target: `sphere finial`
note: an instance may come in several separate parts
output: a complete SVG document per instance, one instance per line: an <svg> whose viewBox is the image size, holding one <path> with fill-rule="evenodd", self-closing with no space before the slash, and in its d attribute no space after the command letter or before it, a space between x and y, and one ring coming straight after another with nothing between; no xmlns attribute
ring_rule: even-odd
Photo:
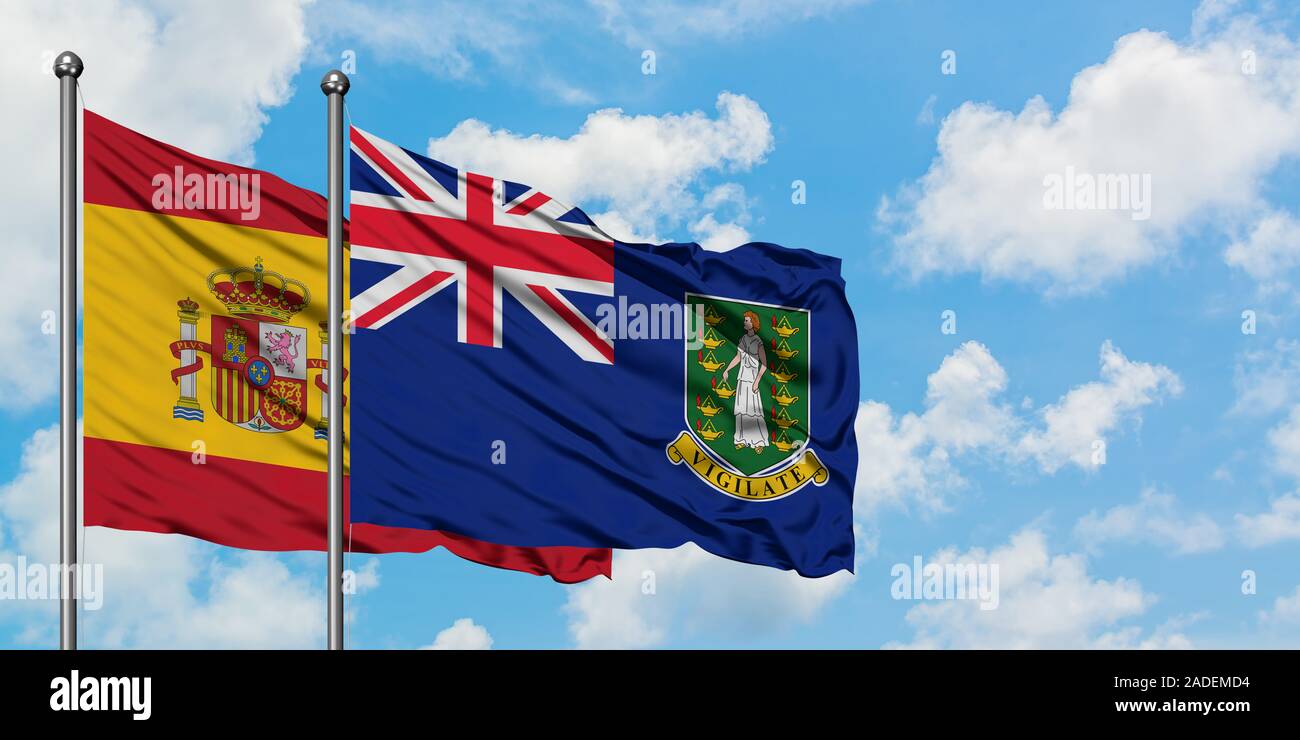
<svg viewBox="0 0 1300 740"><path fill-rule="evenodd" d="M338 70L332 70L325 74L321 82L321 89L323 93L327 95L334 94L346 95L350 87L350 82L346 74Z"/></svg>
<svg viewBox="0 0 1300 740"><path fill-rule="evenodd" d="M66 51L56 56L53 66L54 74L59 78L70 76L77 79L85 68L81 59L76 53L70 51Z"/></svg>

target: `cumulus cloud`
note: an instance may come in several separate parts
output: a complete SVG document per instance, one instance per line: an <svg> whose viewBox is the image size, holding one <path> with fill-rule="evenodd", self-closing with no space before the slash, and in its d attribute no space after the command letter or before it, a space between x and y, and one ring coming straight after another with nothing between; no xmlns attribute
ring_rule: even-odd
<svg viewBox="0 0 1300 740"><path fill-rule="evenodd" d="M1127 423L1139 421L1143 407L1179 393L1182 387L1176 374L1164 366L1131 361L1107 340L1100 349L1100 379L1075 387L1056 402L1030 414L1014 408L1002 398L1008 383L1007 373L983 344L971 341L961 345L928 377L924 411L896 416L888 405L872 401L861 404L855 426L861 456L854 502L861 516L868 517L882 506L915 504L924 512L945 511L949 495L966 483L953 465L956 458L974 453L1011 466L1033 461L1043 473L1052 474L1068 465L1091 471L1101 464L1095 441L1103 444Z"/></svg>
<svg viewBox="0 0 1300 740"><path fill-rule="evenodd" d="M1103 459L1095 454L1102 449L1094 443L1104 444L1106 436L1119 427L1125 417L1133 416L1141 408L1166 398L1182 394L1181 382L1175 373L1163 366L1129 361L1108 339L1101 348L1101 379L1072 389L1056 403L1041 410L1044 428L1030 432L1020 440L1018 451L1036 460L1043 471L1050 474L1069 462L1083 468L1097 467Z"/></svg>
<svg viewBox="0 0 1300 740"><path fill-rule="evenodd" d="M1300 47L1292 38L1266 31L1252 19L1226 11L1199 15L1197 35L1183 44L1146 29L1120 37L1106 60L1079 72L1073 79L1066 104L1056 113L1041 96L1030 99L1018 113L969 101L947 116L938 135L936 156L927 172L879 205L880 224L894 235L893 264L916 278L934 273L976 272L988 279L1030 283L1053 293L1083 292L1175 255L1181 236L1201 227L1228 228L1259 222L1248 240L1228 250L1228 262L1261 274L1270 266L1293 263L1294 256L1281 239L1292 227L1289 217L1260 218L1270 210L1261 195L1264 180L1285 160L1300 152ZM1044 207L1049 176L1150 175L1150 218L1134 217L1138 208L1082 210ZM1245 71L1244 49L1257 61L1251 73Z"/></svg>
<svg viewBox="0 0 1300 740"><path fill-rule="evenodd" d="M1269 431L1267 437L1273 456L1272 463L1274 468L1285 474L1300 478L1300 404L1292 407L1287 417Z"/></svg>
<svg viewBox="0 0 1300 740"><path fill-rule="evenodd" d="M946 495L962 486L964 481L951 465L949 451L932 443L924 417L910 412L897 419L887 404L870 401L861 404L855 422L855 432L859 450L859 462L855 488L854 506L861 516L868 518L881 507L891 506L901 508L913 503L924 512L937 512L947 510Z"/></svg>
<svg viewBox="0 0 1300 740"><path fill-rule="evenodd" d="M714 213L708 213L690 226L690 232L693 238L702 248L712 251L726 251L751 241L749 231L739 224L734 222L720 223Z"/></svg>
<svg viewBox="0 0 1300 740"><path fill-rule="evenodd" d="M1264 416L1280 411L1300 401L1300 341L1280 339L1269 349L1247 351L1237 358L1234 370L1234 387L1237 396L1229 413L1246 416Z"/></svg>
<svg viewBox="0 0 1300 740"><path fill-rule="evenodd" d="M942 447L959 453L968 449L1001 444L1013 427L1012 413L1008 407L994 401L1007 387L1007 373L982 344L966 342L943 360L938 370L927 378L926 407L925 415L929 437Z"/></svg>
<svg viewBox="0 0 1300 740"><path fill-rule="evenodd" d="M0 196L6 204L6 238L0 245L0 258L21 280L12 280L0 296L0 354L8 359L0 367L0 409L29 407L50 398L56 390L57 337L42 333L42 313L57 308L57 90L51 68L55 54L69 48L80 54L87 65L81 80L85 103L89 108L156 137L207 156L249 163L268 108L284 103L307 44L301 2L268 3L244 0L227 3L191 2L163 4L126 1L72 5L53 3L5 3L0 9L0 25L12 32L0 49L0 64L8 70L9 98L25 102L8 110L0 125L0 145L11 171L23 174L0 185Z"/></svg>
<svg viewBox="0 0 1300 740"><path fill-rule="evenodd" d="M745 564L713 556L691 543L673 550L616 551L614 565L615 577L611 580L595 579L570 588L565 608L573 640L578 648L647 648L702 635L717 641L738 633L750 637L778 632L786 627L808 622L853 583L854 575L844 571L823 578L809 579L792 572Z"/></svg>
<svg viewBox="0 0 1300 740"><path fill-rule="evenodd" d="M977 547L960 554L955 548L941 551L927 560L933 563L985 563L999 566L999 600L997 609L983 610L975 600L951 600L920 603L907 611L906 622L915 632L910 642L892 643L886 647L982 649L1189 647L1186 637L1175 631L1165 630L1143 637L1140 629L1124 625L1122 621L1143 615L1155 600L1133 579L1104 580L1088 573L1087 557L1079 553L1051 554L1044 532L1031 528L1013 535L1008 543L989 550Z"/></svg>
<svg viewBox="0 0 1300 740"><path fill-rule="evenodd" d="M1289 287L1284 277L1300 263L1300 220L1286 212L1272 212L1264 216L1250 228L1246 235L1232 242L1225 251L1224 257L1227 264L1240 269L1257 281L1265 292L1275 292Z"/></svg>
<svg viewBox="0 0 1300 740"><path fill-rule="evenodd" d="M944 359L937 370L928 376L924 411L919 414L910 412L896 418L887 404L869 401L860 406L855 428L859 449L859 463L855 491L855 507L865 519L881 506L914 503L927 513L946 510L945 494L965 484L950 462L955 455L978 449L1005 449L1016 424L1012 409L999 399L1007 384L1007 374L982 343L966 342Z"/></svg>
<svg viewBox="0 0 1300 740"><path fill-rule="evenodd" d="M437 634L433 643L420 649L431 650L490 650L493 644L493 639L489 633L483 626L475 624L471 618L461 618L454 621L452 626L441 631Z"/></svg>
<svg viewBox="0 0 1300 740"><path fill-rule="evenodd" d="M1286 541L1300 539L1300 493L1291 493L1275 499L1271 504L1268 511L1253 515L1237 514L1235 518L1238 536L1242 543L1249 547L1260 547Z"/></svg>
<svg viewBox="0 0 1300 740"><path fill-rule="evenodd" d="M1293 593L1278 597L1270 609L1266 611L1261 611L1259 615L1261 622L1272 625L1300 625L1300 586L1297 586Z"/></svg>
<svg viewBox="0 0 1300 740"><path fill-rule="evenodd" d="M188 537L96 528L81 529L82 563L103 565L102 609L82 612L83 645L111 648L316 648L324 641L324 590L318 578L294 573L281 557L263 553L243 553L228 561L218 558L219 548ZM0 562L58 563L58 426L39 430L25 443L17 476L0 488ZM57 601L9 601L0 618L15 625L26 640L50 643L57 641ZM378 580L373 571L367 580Z"/></svg>
<svg viewBox="0 0 1300 740"><path fill-rule="evenodd" d="M709 212L689 226L690 235L705 249L712 251L726 251L751 241L750 234L746 227L750 221L749 202L743 187L736 183L725 183L710 190L701 201L701 208Z"/></svg>
<svg viewBox="0 0 1300 740"><path fill-rule="evenodd" d="M700 219L743 201L743 190L733 183L700 196L695 193L707 174L748 170L761 163L774 144L769 118L758 104L746 96L723 92L716 100L717 116L711 117L700 110L683 114L629 115L618 109L603 109L590 114L577 133L567 137L524 135L493 127L476 119L464 120L445 136L431 139L426 150L431 157L536 187L554 197L595 214L597 206L618 213L618 221L598 220L605 230L626 228L638 234L653 234L657 228L677 229L687 213ZM714 222L696 222L697 230L708 236L720 232L716 214ZM611 232L621 240L629 235Z"/></svg>
<svg viewBox="0 0 1300 740"><path fill-rule="evenodd" d="M1218 550L1225 544L1226 537L1222 529L1214 520L1204 513L1188 514L1181 512L1175 495L1148 488L1142 491L1137 503L1115 506L1100 515L1094 510L1076 522L1075 534L1091 551L1111 542L1143 542L1166 548L1177 554L1188 554Z"/></svg>
<svg viewBox="0 0 1300 740"><path fill-rule="evenodd" d="M195 588L195 581L205 577L208 584L204 598L176 594L170 609L153 614L138 614L114 622L133 631L128 645L176 648L254 648L259 649L318 648L325 643L325 597L315 578L293 573L281 559L269 554L245 553L228 562L212 559L206 568L187 574L190 591ZM140 560L119 563L118 568L140 568ZM94 614L87 625L95 629L94 621L100 615ZM139 533L121 533L131 538Z"/></svg>

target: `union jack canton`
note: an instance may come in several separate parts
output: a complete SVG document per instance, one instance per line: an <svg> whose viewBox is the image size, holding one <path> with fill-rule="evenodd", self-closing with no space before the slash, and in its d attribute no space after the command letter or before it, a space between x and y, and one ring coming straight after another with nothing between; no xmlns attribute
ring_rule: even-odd
<svg viewBox="0 0 1300 740"><path fill-rule="evenodd" d="M353 158L351 204L351 258L398 266L392 273L352 299L352 316L357 329L379 329L443 290L456 287L458 342L501 348L503 343L503 291L509 294L584 361L613 364L613 342L560 292L564 290L610 297L614 290L613 240L599 230L581 210L563 205L530 186L458 169L419 155L355 127L349 132Z"/></svg>

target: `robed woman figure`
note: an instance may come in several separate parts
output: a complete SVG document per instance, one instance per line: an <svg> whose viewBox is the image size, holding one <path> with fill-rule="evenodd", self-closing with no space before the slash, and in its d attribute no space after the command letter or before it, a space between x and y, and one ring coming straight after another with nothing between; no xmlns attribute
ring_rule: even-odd
<svg viewBox="0 0 1300 740"><path fill-rule="evenodd" d="M737 353L722 373L724 383L730 371L739 365L733 411L735 418L735 430L733 441L737 448L750 447L761 454L769 442L767 427L759 389L762 376L766 373L767 361L764 344L759 335L761 324L759 317L755 312L747 311L743 314L744 333L737 342Z"/></svg>

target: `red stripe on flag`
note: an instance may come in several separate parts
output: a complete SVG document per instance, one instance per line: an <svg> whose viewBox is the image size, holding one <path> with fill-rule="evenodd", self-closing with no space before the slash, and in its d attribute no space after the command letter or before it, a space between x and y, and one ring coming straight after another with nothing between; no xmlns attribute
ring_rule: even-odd
<svg viewBox="0 0 1300 740"><path fill-rule="evenodd" d="M614 351L612 346L569 308L564 302L559 299L551 289L534 285L527 286L536 294L612 364L614 363Z"/></svg>
<svg viewBox="0 0 1300 740"><path fill-rule="evenodd" d="M541 193L537 193L507 212L509 215L526 215L547 202L551 200L549 196Z"/></svg>
<svg viewBox="0 0 1300 740"><path fill-rule="evenodd" d="M86 203L311 236L325 236L327 229L327 201L323 196L291 184L268 172L238 166L202 157L144 135L87 110L84 114L84 199ZM229 184L213 178L232 176L249 187L239 189L249 203L230 201L228 188L224 202L207 202L208 191L215 185ZM201 180L204 199L203 207L185 207L184 196L178 204L174 195L193 191ZM257 178L257 209L251 207L253 176ZM194 185L188 187L185 180L197 177Z"/></svg>
<svg viewBox="0 0 1300 740"><path fill-rule="evenodd" d="M204 465L192 465L191 453L88 437L84 439L85 481L85 525L128 530L184 534L227 546L263 551L326 550L326 473L208 455ZM549 576L562 583L574 583L611 572L611 550L573 547L522 548L488 543L448 533L356 523L352 528L352 551L369 553L422 552L441 546L465 559L496 567ZM345 523L348 515L349 478L345 478Z"/></svg>
<svg viewBox="0 0 1300 740"><path fill-rule="evenodd" d="M468 343L492 347L495 342L495 273L496 261L488 259L467 259L465 276L466 284L466 339ZM466 226L471 229L487 230L494 224L493 178L469 172L466 179ZM500 244L494 244L480 237L465 246L477 252L485 252L494 247L500 248Z"/></svg>
<svg viewBox="0 0 1300 740"><path fill-rule="evenodd" d="M393 312L450 276L449 272L434 271L418 280L392 297L378 305L355 320L355 325L360 328L368 328L386 317Z"/></svg>
<svg viewBox="0 0 1300 740"><path fill-rule="evenodd" d="M550 234L497 225L491 220L491 179L475 183L478 177L471 172L469 192L471 210L472 222L443 217L409 213L354 204L352 208L352 235L357 243L393 251L466 261L480 261L490 264L590 280L611 281L615 278L613 243L588 238Z"/></svg>
<svg viewBox="0 0 1300 740"><path fill-rule="evenodd" d="M223 406L222 391L222 380L224 377L224 370L220 368L216 368L213 373L214 405L220 415Z"/></svg>
<svg viewBox="0 0 1300 740"><path fill-rule="evenodd" d="M415 200L432 202L432 198L426 194L395 165L356 129L352 127L350 137L351 143L356 146L378 167L391 178Z"/></svg>

